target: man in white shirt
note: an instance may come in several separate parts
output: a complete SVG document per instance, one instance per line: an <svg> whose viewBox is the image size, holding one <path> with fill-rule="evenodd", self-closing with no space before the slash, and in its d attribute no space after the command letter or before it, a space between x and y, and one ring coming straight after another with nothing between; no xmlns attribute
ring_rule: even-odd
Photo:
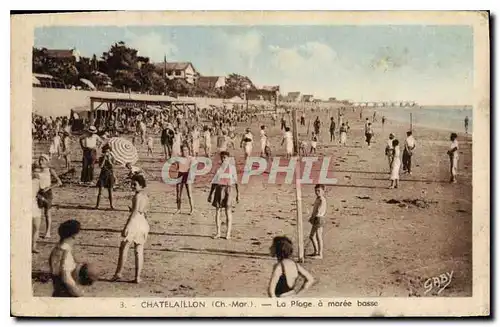
<svg viewBox="0 0 500 327"><path fill-rule="evenodd" d="M412 174L411 170L411 166L413 151L416 145L415 140L412 135L412 131L408 131L407 133L407 137L404 144L404 148L402 160L403 166L403 171L406 172L411 175Z"/></svg>
<svg viewBox="0 0 500 327"><path fill-rule="evenodd" d="M102 143L102 139L97 135L97 130L95 126L90 126L87 132L86 136L80 139L80 143L83 153L82 167L81 180L82 183L90 183L93 181L93 177L94 165L96 161L97 157L97 149L100 145Z"/></svg>

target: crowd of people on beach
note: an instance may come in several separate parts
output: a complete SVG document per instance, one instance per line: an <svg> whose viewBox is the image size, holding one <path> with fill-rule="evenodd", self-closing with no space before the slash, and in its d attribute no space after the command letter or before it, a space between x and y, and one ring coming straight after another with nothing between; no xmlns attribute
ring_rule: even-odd
<svg viewBox="0 0 500 327"><path fill-rule="evenodd" d="M79 183L85 185L94 185L94 170L97 163L100 170L95 186L98 190L95 209L100 207L103 188L108 191L109 207L114 210L113 191L117 181L114 168L121 164L115 161L112 149L106 140L131 132L133 144L147 146L147 156L152 157L155 153L154 135L158 135L165 161L173 157L179 157L176 168L179 180L176 186L176 214L181 211L183 193L187 195L191 216L195 209L193 189L188 177L195 157L217 155L220 159L222 172L239 145L245 159L253 155L255 138L249 126L241 135L236 134L236 127L243 124L248 126L255 120L260 122L258 154L262 157L271 158L272 146L265 121L270 121L273 127L278 122L278 114L275 110L264 113L242 111L239 107L230 108L225 106L188 112L180 110L166 111L155 110L100 116L85 123L87 127L79 138L79 144L82 151L82 165ZM49 117L33 116L32 125L33 138L41 142L49 142L49 154L41 154L32 167L33 191L35 195L33 205L32 252L36 254L42 215L45 219L45 233L41 237L47 239L51 237L53 189L62 185L61 179L49 163L54 156L65 159L65 169L71 170L72 127L77 118L72 111L69 117ZM149 199L146 191L148 175L142 168L125 163L128 173L126 182L130 184L134 194L129 209L130 213L122 231L117 267L112 280L121 280L130 246L134 247L136 268L135 273L135 283L141 283L144 263L144 249L149 231L147 216L149 208ZM306 118L310 118L306 136L295 140L290 122L290 110L282 110L280 126L282 133L281 144L288 159L297 153L302 156L316 155L320 142L338 144L342 147L347 146L351 128L344 115L350 107L343 107L330 117L328 128L329 139L322 139L325 123L320 118L320 109L302 112L298 122L302 129L306 128ZM78 264L72 255L75 241L81 229L81 223L76 220L67 220L58 227L59 241L49 257L54 289L53 297L83 296L81 285L87 285L97 278L96 268L89 264ZM306 269L292 258L293 244L287 236L273 238L271 253L279 260L273 269L268 289L269 295L273 297L291 296L304 292L312 285L314 278ZM230 178L215 178L212 182L207 200L215 208L215 239L222 237L222 211L226 219L226 232L224 238L230 241L232 232L232 207L240 201L237 177L231 174ZM390 188L398 188L401 168L408 175L412 174L412 160L417 144L410 129L402 145L393 133L389 134L385 147L385 155L388 159ZM314 187L316 197L310 217L311 230L309 238L313 247L311 258L322 259L324 255L323 240L323 230L328 209L325 194L325 185L319 184ZM448 154L450 161L450 182L457 183L458 155L457 133L451 133ZM364 124L364 139L367 149L371 149L375 137L374 124L378 123L375 111L371 120L367 117ZM298 276L304 277L306 281L299 290L295 289ZM215 137L216 148L212 150L212 137ZM387 121L384 115L381 120L382 128ZM360 109L360 121L364 117Z"/></svg>

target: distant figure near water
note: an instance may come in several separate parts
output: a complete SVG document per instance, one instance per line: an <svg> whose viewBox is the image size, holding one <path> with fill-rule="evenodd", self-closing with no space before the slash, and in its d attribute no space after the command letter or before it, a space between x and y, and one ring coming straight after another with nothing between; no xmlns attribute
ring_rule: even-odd
<svg viewBox="0 0 500 327"><path fill-rule="evenodd" d="M464 121L465 133L468 134L469 120L468 116L466 116Z"/></svg>

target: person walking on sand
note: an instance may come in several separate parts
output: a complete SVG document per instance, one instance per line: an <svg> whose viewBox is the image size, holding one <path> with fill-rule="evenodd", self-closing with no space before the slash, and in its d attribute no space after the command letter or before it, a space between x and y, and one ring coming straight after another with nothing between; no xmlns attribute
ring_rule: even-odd
<svg viewBox="0 0 500 327"><path fill-rule="evenodd" d="M175 135L173 127L171 123L167 123L165 127L165 128L162 129L161 136L161 142L164 152L165 159L169 159L172 155L173 149L173 143Z"/></svg>
<svg viewBox="0 0 500 327"><path fill-rule="evenodd" d="M385 150L385 154L388 160L389 168L389 173L391 172L393 160L394 160L394 150L393 146L394 134L392 133L389 134L389 138L387 141Z"/></svg>
<svg viewBox="0 0 500 327"><path fill-rule="evenodd" d="M236 173L236 168L234 165L234 161L229 158L229 153L223 150L220 154L222 164L213 180L207 201L212 204L216 211L215 215L216 229L216 233L212 238L217 239L221 237L221 222L220 215L221 209L225 210L227 225L226 239L229 240L231 236L232 227L233 185L236 191L236 203L239 203L239 191ZM229 173L229 178L222 177L221 174L228 175ZM213 196L213 202L212 199L212 194Z"/></svg>
<svg viewBox="0 0 500 327"><path fill-rule="evenodd" d="M211 155L211 142L212 144L211 137L210 128L207 127L209 126L205 126L204 129L203 140L204 138L204 146L205 156L210 157Z"/></svg>
<svg viewBox="0 0 500 327"><path fill-rule="evenodd" d="M316 259L323 259L323 227L325 223L325 216L327 207L326 200L324 194L325 190L325 186L322 184L316 184L315 189L316 199L314 203L312 212L309 221L312 226L311 231L309 237L312 242L314 250L312 257Z"/></svg>
<svg viewBox="0 0 500 327"><path fill-rule="evenodd" d="M54 169L49 166L49 157L43 153L39 158L38 165L39 163L40 170L38 174L40 182L40 189L37 194L39 208L41 208L44 214L46 223L46 231L42 238L50 239L51 233L51 229L52 223L51 216L51 212L53 197L52 188L57 187L62 185L62 183ZM52 185L52 179L56 180L56 184Z"/></svg>
<svg viewBox="0 0 500 327"><path fill-rule="evenodd" d="M246 128L246 133L244 134L240 143L240 148L241 146L244 150L244 154L245 160L251 155L253 147L253 136L251 132L250 128Z"/></svg>
<svg viewBox="0 0 500 327"><path fill-rule="evenodd" d="M385 116L383 116L381 122L382 120L382 128L384 129L385 122L386 120Z"/></svg>
<svg viewBox="0 0 500 327"><path fill-rule="evenodd" d="M265 157L266 149L266 147L268 143L267 137L264 125L261 126L260 135L260 144L261 148L260 155L261 157Z"/></svg>
<svg viewBox="0 0 500 327"><path fill-rule="evenodd" d="M451 143L450 146L449 150L447 152L448 155L450 160L450 183L457 183L457 179L458 161L458 156L459 158L458 151L459 147L457 139L458 137L459 136L455 133L451 133L450 138Z"/></svg>
<svg viewBox="0 0 500 327"><path fill-rule="evenodd" d="M94 165L96 161L97 157L97 150L102 142L102 140L97 134L97 130L95 126L90 126L85 136L80 139L80 145L82 149L83 153L82 163L81 182L83 183L90 184L93 179L94 169Z"/></svg>
<svg viewBox="0 0 500 327"><path fill-rule="evenodd" d="M150 137L147 137L147 156L149 157L153 157L154 141L152 136L148 136Z"/></svg>
<svg viewBox="0 0 500 327"><path fill-rule="evenodd" d="M467 115L464 120L465 134L468 135L469 119L469 118Z"/></svg>
<svg viewBox="0 0 500 327"><path fill-rule="evenodd" d="M194 127L191 133L192 145L192 155L196 157L197 157L199 153L200 143L200 134L199 130L197 126L194 126Z"/></svg>
<svg viewBox="0 0 500 327"><path fill-rule="evenodd" d="M65 167L68 171L69 170L71 165L71 144L70 133L64 129L63 133L62 144L62 154L63 158L65 161Z"/></svg>
<svg viewBox="0 0 500 327"><path fill-rule="evenodd" d="M347 138L347 129L344 123L343 122L339 130L340 134L340 143L342 146L346 146Z"/></svg>
<svg viewBox="0 0 500 327"><path fill-rule="evenodd" d="M331 117L330 122L329 133L330 131L330 142L334 142L335 140L335 131L336 125L334 119L334 117Z"/></svg>
<svg viewBox="0 0 500 327"><path fill-rule="evenodd" d="M321 134L320 133L321 121L320 123L319 116L317 116L316 121L315 119L313 126L314 124L314 133L317 135Z"/></svg>
<svg viewBox="0 0 500 327"><path fill-rule="evenodd" d="M144 260L144 246L147 240L149 229L149 225L146 219L146 215L149 204L149 200L145 191L146 181L142 175L134 175L132 178L132 186L135 191L135 194L132 200L132 208L128 207L131 212L129 217L122 232L123 239L120 245L118 262L116 271L111 281L117 281L122 279L122 272L127 258L130 245L134 243L135 253L135 283L140 283Z"/></svg>
<svg viewBox="0 0 500 327"><path fill-rule="evenodd" d="M286 128L286 121L284 115L284 113L281 118L281 130L287 129Z"/></svg>
<svg viewBox="0 0 500 327"><path fill-rule="evenodd" d="M274 265L268 287L268 294L270 298L281 297L288 297L300 295L309 289L314 284L314 278L306 269L292 259L293 251L293 245L291 240L285 236L279 236L274 238L270 249L271 255L277 258L278 262ZM306 280L299 289L295 290L299 275Z"/></svg>
<svg viewBox="0 0 500 327"><path fill-rule="evenodd" d="M39 253L37 246L41 222L41 218L42 212L38 204L40 201L44 201L44 199L40 197L37 197L38 192L40 189L40 180L39 176L40 170L37 164L32 164L32 191L35 196L32 196L32 253Z"/></svg>
<svg viewBox="0 0 500 327"><path fill-rule="evenodd" d="M286 158L288 159L292 157L293 153L293 136L291 132L289 127L285 127L285 132L282 140L281 145L285 144L286 154Z"/></svg>
<svg viewBox="0 0 500 327"><path fill-rule="evenodd" d="M176 157L180 155L181 154L182 136L182 132L178 129L180 128L175 128L174 131L174 137L172 149L172 156Z"/></svg>
<svg viewBox="0 0 500 327"><path fill-rule="evenodd" d="M115 164L114 156L112 155L110 146L107 144L103 146L102 151L103 153L99 160L99 165L101 169L97 184L98 189L97 202L95 208L96 209L100 208L99 207L101 197L102 189L105 188L108 190L108 194L110 207L111 210L114 210L113 203L113 189L115 182L115 177L113 169Z"/></svg>
<svg viewBox="0 0 500 327"><path fill-rule="evenodd" d="M371 145L371 141L374 133L373 132L372 124L371 123L367 123L369 124L365 127L365 140L368 146L368 149L370 149Z"/></svg>
<svg viewBox="0 0 500 327"><path fill-rule="evenodd" d="M391 182L390 189L394 188L398 188L399 180L399 176L401 164L400 153L399 141L396 139L392 141L393 148L394 158L392 162L391 173L390 178Z"/></svg>
<svg viewBox="0 0 500 327"><path fill-rule="evenodd" d="M408 131L407 133L407 137L405 140L403 154L403 163L402 161L403 167L403 171L409 174L410 176L412 173L411 168L413 152L416 146L414 137L412 135L412 131Z"/></svg>
<svg viewBox="0 0 500 327"><path fill-rule="evenodd" d="M189 215L193 215L194 207L191 181L189 181L189 174L191 167L193 164L194 158L189 155L189 149L187 145L183 145L181 149L181 156L178 163L178 177L179 181L176 185L176 199L177 209L175 214L180 213L181 209L182 199L182 192L185 185L187 195L189 200L190 210Z"/></svg>
<svg viewBox="0 0 500 327"><path fill-rule="evenodd" d="M311 156L313 153L316 154L318 139L317 135L313 132L311 140L311 145L310 152Z"/></svg>

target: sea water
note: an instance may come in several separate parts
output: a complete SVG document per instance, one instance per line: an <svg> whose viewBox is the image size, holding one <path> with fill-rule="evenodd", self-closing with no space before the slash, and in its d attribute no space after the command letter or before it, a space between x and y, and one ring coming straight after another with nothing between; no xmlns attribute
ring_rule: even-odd
<svg viewBox="0 0 500 327"><path fill-rule="evenodd" d="M472 133L473 127L473 111L471 107L454 107L448 106L446 107L419 107L385 108L376 108L371 110L370 112L377 111L377 120L380 121L383 115L390 121L391 120L410 123L410 112L412 115L412 121L414 126L420 126L434 128L443 130L452 131L459 133L465 132L465 117L469 117L469 125L468 129L469 133Z"/></svg>

